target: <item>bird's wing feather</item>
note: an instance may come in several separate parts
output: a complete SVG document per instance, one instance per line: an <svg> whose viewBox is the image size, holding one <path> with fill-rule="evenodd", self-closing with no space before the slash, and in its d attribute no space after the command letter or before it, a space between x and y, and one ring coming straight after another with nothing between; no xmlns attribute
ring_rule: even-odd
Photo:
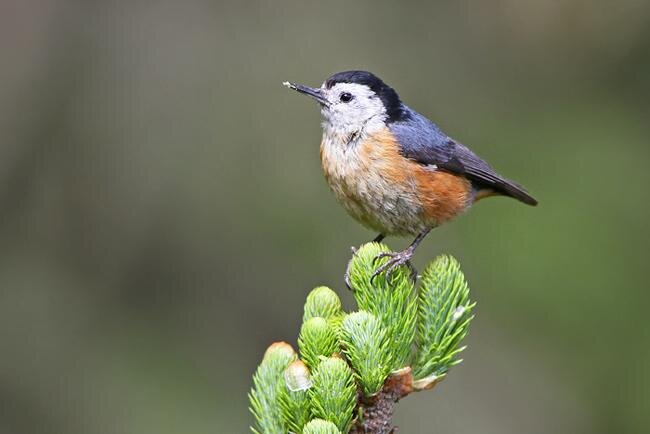
<svg viewBox="0 0 650 434"><path fill-rule="evenodd" d="M522 187L498 174L490 165L475 154L468 148L450 138L445 134L431 121L410 109L404 107L408 114L404 120L390 124L389 128L400 144L402 154L406 157L425 165L434 165L443 170L462 175L467 176L477 189L488 188L505 195L513 197L529 205L536 205L537 201L525 191Z"/></svg>

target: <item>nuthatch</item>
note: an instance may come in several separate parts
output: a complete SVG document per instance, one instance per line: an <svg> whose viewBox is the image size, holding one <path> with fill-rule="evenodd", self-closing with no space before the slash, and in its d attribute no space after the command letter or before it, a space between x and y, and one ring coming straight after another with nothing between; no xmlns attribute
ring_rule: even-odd
<svg viewBox="0 0 650 434"><path fill-rule="evenodd" d="M414 273L410 260L417 247L430 230L448 221L468 209L474 202L489 196L502 195L512 197L528 205L536 205L537 201L520 186L496 173L492 167L468 148L447 136L437 125L402 103L396 91L370 72L362 71L347 71L334 74L326 80L319 89L287 82L283 83L287 87L314 98L320 105L323 122L323 134L320 149L321 160L326 180L337 199L350 215L365 226L379 233L373 241L380 242L387 235L416 235L414 240L405 250L379 255L391 258L374 272L373 278L386 270L387 279L397 267L407 264Z"/></svg>

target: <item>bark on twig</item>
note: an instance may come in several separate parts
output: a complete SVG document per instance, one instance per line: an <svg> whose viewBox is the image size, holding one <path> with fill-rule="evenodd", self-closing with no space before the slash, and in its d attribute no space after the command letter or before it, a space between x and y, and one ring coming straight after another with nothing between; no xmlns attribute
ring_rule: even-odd
<svg viewBox="0 0 650 434"><path fill-rule="evenodd" d="M380 392L371 397L360 397L360 405L362 413L350 432L350 434L391 434L395 432L396 428L392 423L392 419L396 403L402 398L413 392L413 379L410 366L395 372L389 376Z"/></svg>

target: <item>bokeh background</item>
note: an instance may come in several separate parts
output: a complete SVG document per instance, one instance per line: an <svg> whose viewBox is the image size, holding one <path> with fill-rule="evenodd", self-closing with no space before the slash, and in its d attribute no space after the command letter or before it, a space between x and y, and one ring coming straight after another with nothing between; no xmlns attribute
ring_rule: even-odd
<svg viewBox="0 0 650 434"><path fill-rule="evenodd" d="M415 264L420 267L441 251L460 258L478 304L464 362L433 392L408 397L398 407L397 422L407 433L643 433L650 427L650 345L648 280L650 153L650 4L646 1L526 0L414 2L344 1L133 1L9 0L0 5L0 433L245 433L250 422L246 395L253 371L272 340L295 342L305 295L313 287L325 283L340 292L349 310L355 305L341 282L350 247L375 236L346 216L327 189L319 165L320 120L316 105L280 86L285 79L318 86L330 73L348 69L371 69L398 89L406 103L437 121L450 135L474 148L500 171L524 184L541 202L536 209L502 198L486 200L452 224L436 230L419 249ZM409 241L392 238L387 243L398 249Z"/></svg>

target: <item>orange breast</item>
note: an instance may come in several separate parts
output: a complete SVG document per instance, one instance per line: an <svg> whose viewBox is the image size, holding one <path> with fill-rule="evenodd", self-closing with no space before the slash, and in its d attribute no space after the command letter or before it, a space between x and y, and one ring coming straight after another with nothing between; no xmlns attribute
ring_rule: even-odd
<svg viewBox="0 0 650 434"><path fill-rule="evenodd" d="M399 152L399 147L394 136L387 129L374 134L360 146L359 158L364 164L373 169L379 171L387 180L395 185L401 185L408 182L412 175L409 171L410 161L404 158Z"/></svg>
<svg viewBox="0 0 650 434"><path fill-rule="evenodd" d="M386 180L400 190L403 198L415 203L420 207L422 218L434 225L442 224L465 211L471 202L472 185L466 178L409 160L399 152L399 146L393 135L387 130L373 135L371 140L367 141L360 149L360 160L380 171Z"/></svg>
<svg viewBox="0 0 650 434"><path fill-rule="evenodd" d="M471 183L464 178L431 167L427 167L406 158L400 152L400 148L394 136L386 129L371 133L362 140L355 144L342 143L336 137L325 134L321 149L321 158L326 179L338 200L353 217L365 225L384 234L415 234L443 223L464 211L471 200Z"/></svg>
<svg viewBox="0 0 650 434"><path fill-rule="evenodd" d="M426 218L434 220L440 224L456 216L464 211L470 203L471 199L471 184L467 179L462 176L423 166L416 162L412 162L411 166L417 182L418 195L422 204L422 208Z"/></svg>

